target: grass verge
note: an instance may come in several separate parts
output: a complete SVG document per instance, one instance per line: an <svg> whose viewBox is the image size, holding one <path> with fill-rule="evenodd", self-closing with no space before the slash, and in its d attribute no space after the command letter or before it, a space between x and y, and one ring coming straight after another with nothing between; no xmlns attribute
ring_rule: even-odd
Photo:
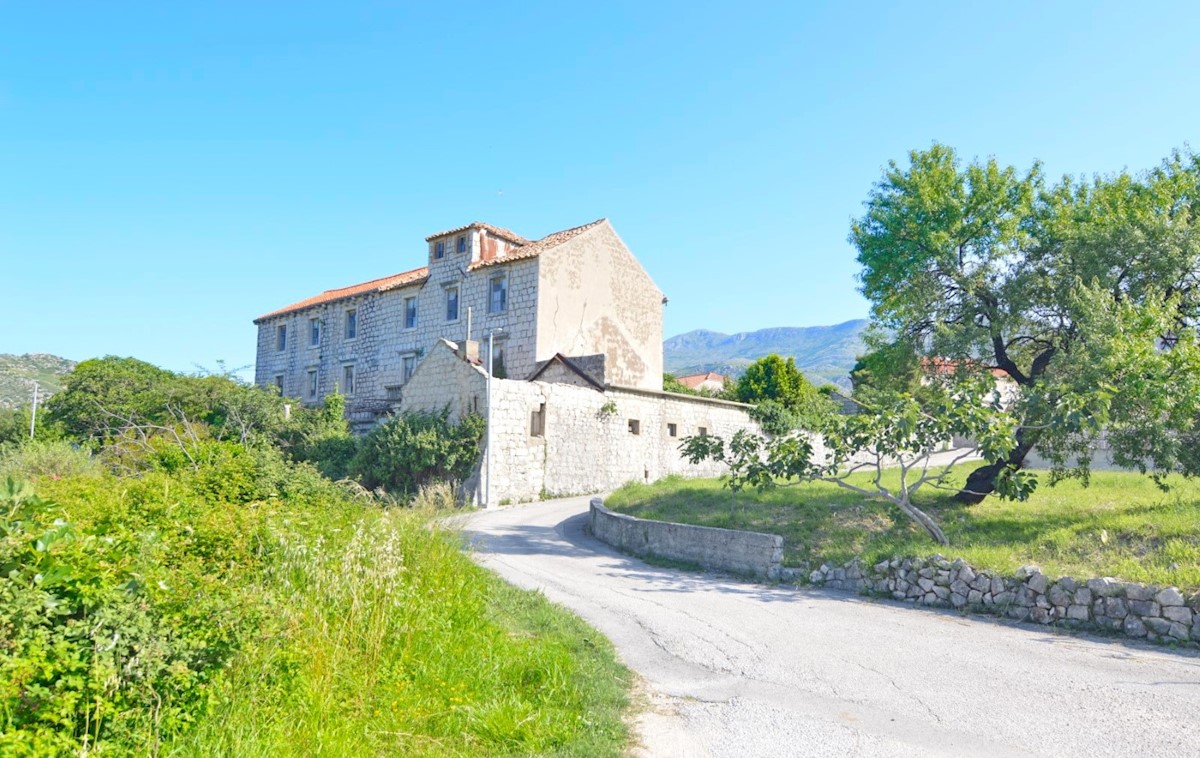
<svg viewBox="0 0 1200 758"><path fill-rule="evenodd" d="M513 588L464 558L455 536L427 528L427 519L401 512L366 511L343 531L344 538L289 545L266 583L278 613L275 634L236 661L214 712L168 751L187 756L385 756L615 756L627 740L623 720L630 674L616 659L611 644L577 618L536 595Z"/></svg>
<svg viewBox="0 0 1200 758"><path fill-rule="evenodd" d="M871 562L898 555L911 556L940 552L964 559L978 567L1010 572L1022 565L1036 563L1051 575L1114 576L1125 580L1200 588L1200 483L1173 477L1170 492L1161 492L1149 478L1126 472L1093 472L1090 488L1071 480L1050 488L1043 483L1028 502L1010 502L991 497L976 506L955 503L952 491L922 490L915 500L919 506L939 520L952 545L947 549L938 547L888 502L868 500L828 483L807 483L763 492L741 492L736 497L717 480L690 480L674 477L652 484L629 483L612 494L605 504L613 510L642 518L780 534L785 540L784 565L801 566L847 561L858 555ZM960 482L971 469L966 465L955 472Z"/></svg>
<svg viewBox="0 0 1200 758"><path fill-rule="evenodd" d="M166 752L181 755L295 756L392 755L423 756L487 755L618 755L627 740L622 720L630 679L606 640L575 617L534 594L515 589L470 562L451 535L429 529L420 515L372 510L317 542L288 543L265 584L277 612L273 633L238 659L218 696L218 708Z"/></svg>

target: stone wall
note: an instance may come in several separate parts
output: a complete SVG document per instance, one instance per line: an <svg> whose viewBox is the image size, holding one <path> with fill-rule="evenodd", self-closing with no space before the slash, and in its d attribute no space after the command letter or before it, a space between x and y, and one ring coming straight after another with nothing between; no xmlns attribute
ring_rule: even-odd
<svg viewBox="0 0 1200 758"><path fill-rule="evenodd" d="M914 603L985 612L1032 623L1097 628L1158 642L1191 643L1200 642L1200 593L1187 597L1177 588L1121 582L1110 578L1079 580L1068 577L1050 579L1035 566L1023 567L1013 577L974 568L960 559L951 561L937 555L927 559L894 559L866 567L855 560L843 566L823 565L808 576L813 585L878 595ZM783 569L783 579L795 578L795 569Z"/></svg>
<svg viewBox="0 0 1200 758"><path fill-rule="evenodd" d="M548 359L556 353L572 356L605 354L606 383L661 391L663 367L663 294L624 244L609 222L605 221L540 256L540 293L537 322L537 351L540 359Z"/></svg>
<svg viewBox="0 0 1200 758"><path fill-rule="evenodd" d="M593 498L590 505L590 522L592 534L605 543L639 556L653 556L696 563L706 568L771 580L779 577L783 540L781 536L733 530L646 520L615 513L605 508L600 498Z"/></svg>
<svg viewBox="0 0 1200 758"><path fill-rule="evenodd" d="M449 404L452 418L474 411L490 419L492 447L490 481L492 502L527 501L549 496L599 492L613 489L631 480L654 481L670 474L701 477L719 476L725 466L711 461L692 466L677 450L684 437L704 433L730 437L740 428L758 429L743 404L669 393L617 388L600 391L591 386L493 379L491 386L492 413L487 412L487 377L481 368L457 356L454 344L440 340L414 373L396 408L401 411L440 411ZM480 472L481 484L490 477L485 466ZM480 492L472 498L480 503Z"/></svg>

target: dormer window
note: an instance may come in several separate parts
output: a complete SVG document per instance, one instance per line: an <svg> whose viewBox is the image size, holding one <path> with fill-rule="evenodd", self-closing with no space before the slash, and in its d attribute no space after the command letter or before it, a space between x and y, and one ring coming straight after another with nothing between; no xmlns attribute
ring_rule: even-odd
<svg viewBox="0 0 1200 758"><path fill-rule="evenodd" d="M461 254L466 252L466 235L459 235L456 241L456 251Z"/></svg>
<svg viewBox="0 0 1200 758"><path fill-rule="evenodd" d="M435 259L440 259L444 258L445 254L445 241L439 241L435 243Z"/></svg>

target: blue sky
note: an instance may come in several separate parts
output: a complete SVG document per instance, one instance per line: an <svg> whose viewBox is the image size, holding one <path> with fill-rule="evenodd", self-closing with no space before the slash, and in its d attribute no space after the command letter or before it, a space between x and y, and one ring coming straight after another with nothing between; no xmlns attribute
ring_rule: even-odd
<svg viewBox="0 0 1200 758"><path fill-rule="evenodd" d="M940 140L968 157L991 155L1022 168L1040 159L1051 176L1145 169L1187 142L1200 147L1200 3L1129 3L665 3L16 3L0 1L0 307L0 352L50 352L77 359L106 354L131 355L177 370L253 363L255 316L311 294L423 265L425 236L478 218L533 237L607 216L668 297L666 336L702 327L725 332L839 322L868 315L856 290L854 251L846 241L848 226L887 161Z"/></svg>

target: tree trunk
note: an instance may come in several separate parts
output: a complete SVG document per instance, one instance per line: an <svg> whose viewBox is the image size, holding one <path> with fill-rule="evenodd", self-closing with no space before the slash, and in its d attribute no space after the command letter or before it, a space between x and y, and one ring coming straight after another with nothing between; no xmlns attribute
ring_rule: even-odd
<svg viewBox="0 0 1200 758"><path fill-rule="evenodd" d="M1016 435L1017 444L1003 460L985 465L974 470L968 477L964 486L954 497L959 502L969 504L977 504L995 490L996 480L1002 470L1009 466L1019 469L1023 466L1026 457L1036 444L1040 435L1038 431L1025 428L1019 428Z"/></svg>
<svg viewBox="0 0 1200 758"><path fill-rule="evenodd" d="M905 514L923 529L940 545L945 546L949 545L949 541L940 527L934 519L908 501L907 497L903 497L895 503Z"/></svg>

